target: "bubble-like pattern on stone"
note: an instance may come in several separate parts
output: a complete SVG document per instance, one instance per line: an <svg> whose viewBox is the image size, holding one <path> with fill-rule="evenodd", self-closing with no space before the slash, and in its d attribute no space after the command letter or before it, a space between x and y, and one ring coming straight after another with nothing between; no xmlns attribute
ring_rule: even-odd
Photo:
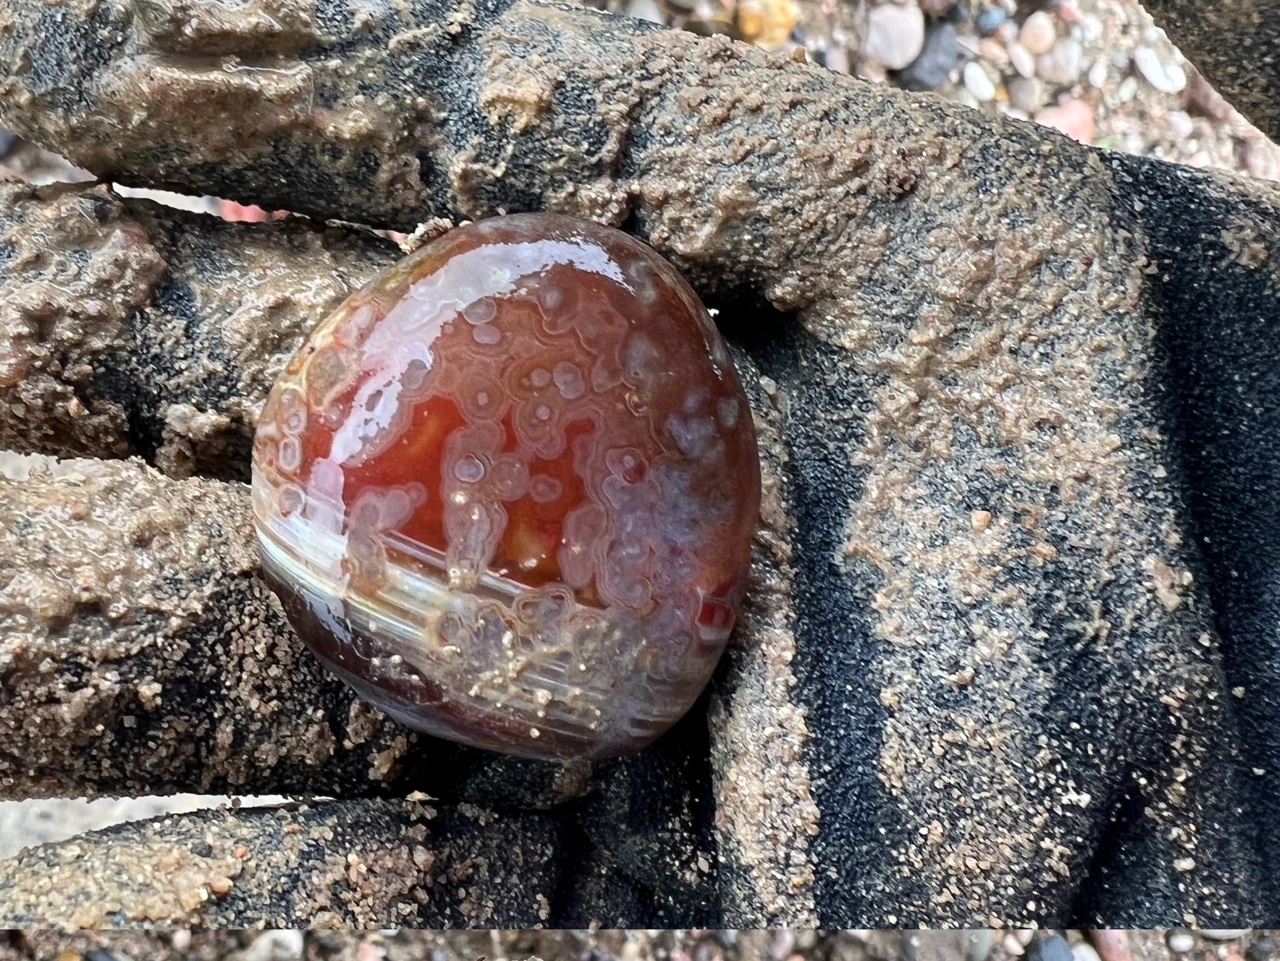
<svg viewBox="0 0 1280 961"><path fill-rule="evenodd" d="M742 597L761 492L756 443L748 404L717 328L685 281L653 251L620 231L552 214L503 217L459 228L416 252L350 299L315 330L275 385L261 418L254 449L253 499L265 570L299 633L320 658L370 701L411 726L474 745L534 757L609 756L642 747L683 716L706 684L731 631Z"/></svg>

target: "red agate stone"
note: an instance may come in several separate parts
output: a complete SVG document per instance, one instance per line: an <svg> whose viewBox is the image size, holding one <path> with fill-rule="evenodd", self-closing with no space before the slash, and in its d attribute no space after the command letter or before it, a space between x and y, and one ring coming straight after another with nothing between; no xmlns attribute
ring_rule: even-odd
<svg viewBox="0 0 1280 961"><path fill-rule="evenodd" d="M533 757L609 756L642 747L680 718L704 688L726 643L741 602L761 490L751 411L720 335L688 284L652 250L617 230L560 216L532 213L488 220L455 230L411 255L351 298L317 327L271 391L253 447L253 501L265 568L299 634L321 659L374 704L411 726L472 745Z"/></svg>

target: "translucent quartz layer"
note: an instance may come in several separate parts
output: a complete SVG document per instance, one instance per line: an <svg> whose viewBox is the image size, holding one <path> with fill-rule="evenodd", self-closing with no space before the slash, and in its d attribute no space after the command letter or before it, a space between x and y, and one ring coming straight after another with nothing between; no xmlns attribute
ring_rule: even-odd
<svg viewBox="0 0 1280 961"><path fill-rule="evenodd" d="M619 231L567 218L533 213L494 219L459 228L419 250L355 295L317 327L275 385L261 418L254 449L253 500L265 571L299 634L321 659L371 702L412 727L477 746L534 757L606 756L633 750L654 739L686 712L711 676L739 609L761 492L752 416L719 332L686 282L652 250Z"/></svg>

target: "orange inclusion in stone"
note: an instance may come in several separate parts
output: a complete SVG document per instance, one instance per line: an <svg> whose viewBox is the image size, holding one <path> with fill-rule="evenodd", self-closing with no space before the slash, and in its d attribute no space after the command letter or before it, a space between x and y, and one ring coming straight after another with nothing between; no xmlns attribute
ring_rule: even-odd
<svg viewBox="0 0 1280 961"><path fill-rule="evenodd" d="M450 433L467 422L454 401L443 397L433 397L415 406L411 421L398 440L381 455L346 471L345 503L349 509L362 491L372 487L391 487L425 480L429 496L396 531L415 542L444 551L447 546L439 470L450 465L443 452ZM583 483L574 466L571 443L560 457L550 460L535 458L530 460L530 472L549 476L561 483L562 495L542 504L527 495L505 504L508 515L506 532L498 544L489 565L495 573L535 588L557 580L560 574L556 553L563 540L563 523L566 512L584 499ZM502 422L508 440L503 452L515 450L517 443L509 414ZM592 431L594 425L577 421L565 429L570 438Z"/></svg>
<svg viewBox="0 0 1280 961"><path fill-rule="evenodd" d="M398 532L419 543L443 550L447 541L444 530L443 509L438 472L444 462L443 451L449 435L467 421L450 398L436 396L430 398L414 407L410 422L398 438L384 453L360 466L346 469L347 484L344 490L346 504L349 509L361 491L374 487L391 487L426 481L427 499L413 513L409 520L397 528Z"/></svg>
<svg viewBox="0 0 1280 961"><path fill-rule="evenodd" d="M584 482L575 468L572 457L573 441L594 431L594 425L584 421L567 423L565 430L568 440L565 453L553 460L536 458L531 461L531 473L550 477L561 484L560 496L540 503L527 495L508 505L508 529L499 546L493 565L496 572L533 587L539 587L558 580L561 575L556 553L564 542L564 519L569 509L585 500Z"/></svg>

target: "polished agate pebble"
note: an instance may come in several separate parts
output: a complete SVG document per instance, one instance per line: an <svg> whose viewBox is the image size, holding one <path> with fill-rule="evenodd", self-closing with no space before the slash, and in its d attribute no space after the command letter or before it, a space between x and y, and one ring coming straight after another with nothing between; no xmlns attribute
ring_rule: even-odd
<svg viewBox="0 0 1280 961"><path fill-rule="evenodd" d="M313 332L270 393L255 439L252 497L265 571L299 634L321 660L373 704L410 726L467 744L532 757L605 757L640 748L685 714L709 679L732 628L742 597L761 492L752 415L721 336L688 284L655 251L614 229L551 214L499 217L459 228L420 249L347 300Z"/></svg>

